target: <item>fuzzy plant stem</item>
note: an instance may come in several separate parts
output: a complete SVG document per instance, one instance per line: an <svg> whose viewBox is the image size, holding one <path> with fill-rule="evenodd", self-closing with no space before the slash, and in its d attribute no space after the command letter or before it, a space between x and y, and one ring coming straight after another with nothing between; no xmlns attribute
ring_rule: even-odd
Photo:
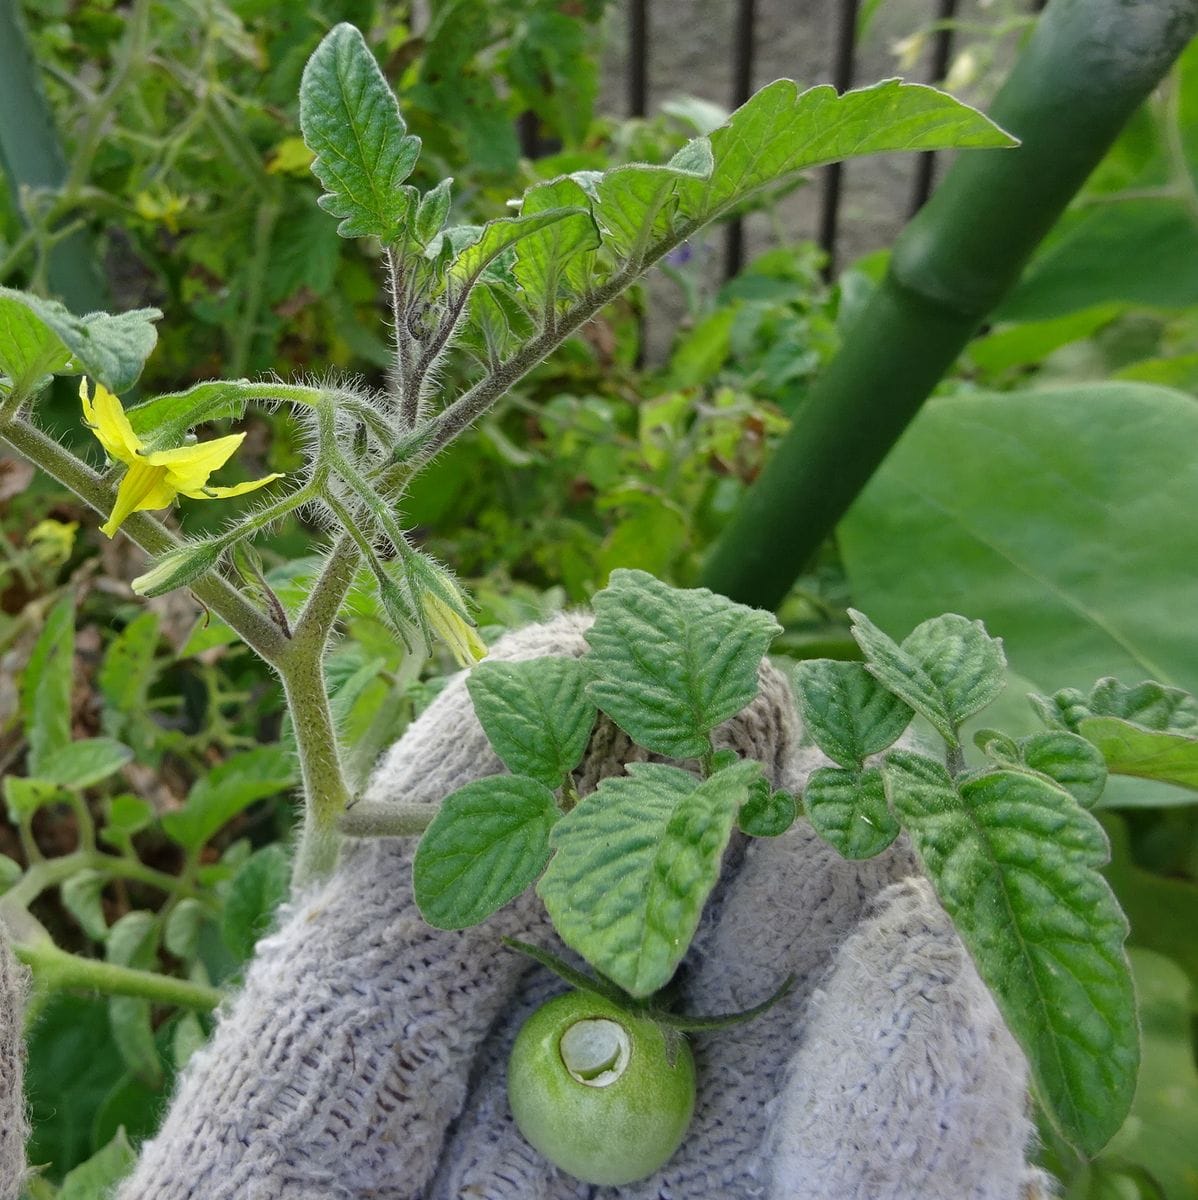
<svg viewBox="0 0 1198 1200"><path fill-rule="evenodd" d="M897 241L887 276L846 336L843 345L710 555L701 582L739 601L774 609L838 522L987 315L1016 283L1025 264L1138 106L1160 82L1198 27L1198 0L1052 0L988 115L1022 142L1017 149L994 154L960 156L931 199Z"/></svg>

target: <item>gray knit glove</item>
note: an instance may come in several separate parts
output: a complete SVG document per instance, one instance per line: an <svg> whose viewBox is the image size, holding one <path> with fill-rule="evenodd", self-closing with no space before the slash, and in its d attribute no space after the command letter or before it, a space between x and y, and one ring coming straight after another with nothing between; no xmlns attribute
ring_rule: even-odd
<svg viewBox="0 0 1198 1200"><path fill-rule="evenodd" d="M0 918L0 1200L13 1200L18 1194L24 1174L24 1143L28 1130L22 1085L24 1056L22 1023L29 972L13 957L4 923Z"/></svg>
<svg viewBox="0 0 1198 1200"><path fill-rule="evenodd" d="M523 1141L508 1115L502 1071L514 1033L529 1011L563 985L499 943L503 933L560 950L540 901L529 891L478 928L441 932L424 924L411 898L412 840L379 839L350 843L332 880L283 911L278 931L260 943L242 992L229 1003L210 1046L192 1057L162 1128L119 1193L121 1200L559 1200L736 1200L753 1196L771 1200L1019 1200L1039 1194L1039 1175L1027 1169L1026 1064L908 849L900 846L865 864L844 861L802 822L781 838L735 846L688 960L687 1012L723 1012L748 1007L768 996L791 971L798 982L785 999L753 1022L692 1041L700 1080L695 1120L678 1154L651 1180L615 1189L580 1184L547 1163ZM458 676L383 759L367 798L432 804L470 780L502 771L474 715L463 676ZM781 674L763 665L759 698L717 732L716 742L761 759L776 785L799 789L821 756L800 746L794 701ZM503 638L491 655L500 659L583 654L587 618L566 616ZM646 757L603 720L576 778L584 793L632 757Z"/></svg>

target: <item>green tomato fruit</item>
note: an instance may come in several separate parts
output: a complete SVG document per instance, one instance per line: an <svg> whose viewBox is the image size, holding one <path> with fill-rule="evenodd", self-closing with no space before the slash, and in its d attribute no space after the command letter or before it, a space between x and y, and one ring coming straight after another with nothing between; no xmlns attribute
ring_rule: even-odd
<svg viewBox="0 0 1198 1200"><path fill-rule="evenodd" d="M508 1069L508 1093L512 1113L523 1136L545 1157L583 1182L618 1186L645 1178L667 1162L680 1145L694 1111L695 1075L691 1051L680 1036L670 1056L663 1027L591 993L575 991L546 1003L525 1022L514 1044Z"/></svg>

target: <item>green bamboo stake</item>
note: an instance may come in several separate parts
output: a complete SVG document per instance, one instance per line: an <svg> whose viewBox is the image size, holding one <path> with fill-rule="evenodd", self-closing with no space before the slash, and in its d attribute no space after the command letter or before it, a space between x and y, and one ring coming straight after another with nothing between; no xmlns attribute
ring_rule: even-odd
<svg viewBox="0 0 1198 1200"><path fill-rule="evenodd" d="M39 73L17 0L0 0L0 167L6 176L20 212L22 188L43 188L58 192L67 180L67 166L53 118L40 81ZM107 307L107 292L97 266L95 249L87 232L80 230L64 238L49 253L49 285L73 312L88 313Z"/></svg>
<svg viewBox="0 0 1198 1200"><path fill-rule="evenodd" d="M1198 27L1198 0L1052 0L988 115L1022 141L1018 149L961 155L931 199L898 238L886 278L846 336L843 345L708 558L701 582L739 601L773 609L848 508L986 316L1018 281L1022 268L1139 105L1160 82Z"/></svg>

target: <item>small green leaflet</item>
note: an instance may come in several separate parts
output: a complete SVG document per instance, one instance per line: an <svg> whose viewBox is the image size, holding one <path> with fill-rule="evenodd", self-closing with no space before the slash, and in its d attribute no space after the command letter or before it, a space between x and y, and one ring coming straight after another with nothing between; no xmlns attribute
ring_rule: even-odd
<svg viewBox="0 0 1198 1200"><path fill-rule="evenodd" d="M282 745L267 745L236 754L207 772L194 783L182 808L162 815L162 827L169 836L187 849L198 849L225 824L256 801L273 796L292 787L297 780L293 758Z"/></svg>
<svg viewBox="0 0 1198 1200"><path fill-rule="evenodd" d="M955 148L1010 148L1018 143L978 111L934 88L892 80L839 94L826 84L801 92L793 81L782 79L765 86L734 112L728 122L712 133L710 140L714 168L707 180L686 183L679 188L680 210L689 217L704 219L764 188L784 182L802 170L833 161L875 153Z"/></svg>
<svg viewBox="0 0 1198 1200"><path fill-rule="evenodd" d="M963 780L958 790L939 762L896 749L888 754L884 770L886 790L938 893L1012 1031L1027 1054L1040 1098L1066 1137L1090 1156L1099 1151L1124 1120L1135 1089L1140 1048L1131 976L1123 946L1128 924L1099 869L1110 855L1102 828L1066 791L1042 777L1025 771L997 770Z"/></svg>
<svg viewBox="0 0 1198 1200"><path fill-rule="evenodd" d="M995 699L1004 688L1006 662L1000 640L989 637L982 623L951 613L922 622L899 646L857 610L848 609L853 622L852 634L865 655L867 669L880 683L929 720L951 746L958 746L957 729L963 721Z"/></svg>
<svg viewBox="0 0 1198 1200"><path fill-rule="evenodd" d="M57 1194L57 1200L90 1200L109 1195L117 1182L131 1171L137 1156L122 1126L108 1143L85 1161L68 1172L64 1178L61 1190Z"/></svg>
<svg viewBox="0 0 1198 1200"><path fill-rule="evenodd" d="M600 244L600 234L594 219L555 222L536 237L527 239L521 244L513 272L532 307L543 304L547 313L557 302L560 284L564 283L576 291L585 290L588 280L585 267L580 264L579 256L597 249ZM521 210L522 216L531 216L545 211L576 210L589 213L591 200L576 180L564 177L529 189L524 194Z"/></svg>
<svg viewBox="0 0 1198 1200"><path fill-rule="evenodd" d="M331 29L305 66L300 89L300 123L305 143L316 156L311 168L326 190L318 202L331 215L342 218L337 231L342 237L377 236L388 246L403 237L414 201L414 189L401 187L418 160L421 140L407 134L397 100L358 29L344 22Z"/></svg>
<svg viewBox="0 0 1198 1200"><path fill-rule="evenodd" d="M781 629L770 613L744 607L705 589L674 589L642 571L619 569L612 572L608 587L594 597L596 621L585 636L591 648L587 661L595 678L587 688L592 699L640 745L652 751L680 759L699 757L710 749L709 731L741 711L758 693L758 668L769 644Z"/></svg>
<svg viewBox="0 0 1198 1200"><path fill-rule="evenodd" d="M1061 730L1051 730L1014 740L982 730L975 740L987 755L1003 766L1024 767L1047 776L1070 792L1083 807L1092 808L1102 794L1107 778L1107 766L1100 751L1083 737Z"/></svg>
<svg viewBox="0 0 1198 1200"><path fill-rule="evenodd" d="M0 286L0 371L11 379L15 390L26 395L37 388L44 377L55 374L72 375L86 374L118 394L133 386L157 343L154 323L163 315L157 309L141 309L119 314L97 313L78 318L59 303Z"/></svg>
<svg viewBox="0 0 1198 1200"><path fill-rule="evenodd" d="M866 757L886 749L901 735L914 716L912 709L901 699L875 680L862 663L822 659L802 661L795 668L796 693L806 732L827 755L842 766L855 769L860 767Z"/></svg>
<svg viewBox="0 0 1198 1200"><path fill-rule="evenodd" d="M751 788L749 797L742 806L736 822L743 833L753 837L776 837L787 831L797 818L798 807L794 794L784 790L773 790L765 777L761 775Z"/></svg>
<svg viewBox="0 0 1198 1200"><path fill-rule="evenodd" d="M286 850L280 844L272 844L259 849L239 867L228 888L221 919L221 930L224 941L239 962L245 962L252 954L255 943L269 930L276 909L288 897L291 868Z"/></svg>
<svg viewBox="0 0 1198 1200"><path fill-rule="evenodd" d="M458 929L476 925L522 892L541 872L549 858L549 833L560 816L552 792L544 784L522 776L495 775L473 782L448 795L419 843L413 866L414 899L426 921L438 929Z"/></svg>
<svg viewBox="0 0 1198 1200"><path fill-rule="evenodd" d="M857 860L873 857L891 845L899 831L899 824L891 812L885 793L881 772L876 767L865 770L837 768L819 768L811 774L803 794L804 805L814 829L846 859Z"/></svg>
<svg viewBox="0 0 1198 1200"><path fill-rule="evenodd" d="M586 748L598 712L585 692L588 670L581 659L547 657L519 662L483 661L471 671L466 683L477 715L495 751L511 772L531 777L551 788L560 787L566 775L576 767Z"/></svg>
<svg viewBox="0 0 1198 1200"><path fill-rule="evenodd" d="M101 894L108 881L104 874L95 870L85 869L77 872L61 885L60 896L63 905L75 918L85 933L95 941L103 941L108 935L108 925L103 909Z"/></svg>
<svg viewBox="0 0 1198 1200"><path fill-rule="evenodd" d="M1112 773L1140 777L1198 790L1198 736L1145 730L1135 724L1112 717L1087 717L1079 723L1079 732L1099 750Z"/></svg>
<svg viewBox="0 0 1198 1200"><path fill-rule="evenodd" d="M460 284L472 286L489 266L507 250L533 235L540 234L535 249L529 251L529 258L532 263L541 262L543 271L557 247L565 252L568 247L580 247L595 236L593 217L586 208L554 208L530 212L520 216L495 219L482 227L476 240L460 249L449 268L448 276ZM560 230L553 228L552 234L544 232L560 224L565 227Z"/></svg>
<svg viewBox="0 0 1198 1200"><path fill-rule="evenodd" d="M47 781L66 788L79 789L90 787L106 779L132 760L134 754L130 748L111 738L98 737L75 741L63 747L46 763L41 777Z"/></svg>
<svg viewBox="0 0 1198 1200"><path fill-rule="evenodd" d="M669 981L693 938L704 904L718 878L722 856L738 812L760 774L760 763L745 761L721 770L704 782L677 768L659 764L630 763L627 776L606 779L555 826L550 840L555 853L537 888L561 938L599 970L635 997L649 996Z"/></svg>
<svg viewBox="0 0 1198 1200"><path fill-rule="evenodd" d="M21 704L28 747L28 773L38 777L48 770L54 756L71 743L71 701L75 639L74 622L75 594L68 590L52 608L38 637L23 674L21 686Z"/></svg>

